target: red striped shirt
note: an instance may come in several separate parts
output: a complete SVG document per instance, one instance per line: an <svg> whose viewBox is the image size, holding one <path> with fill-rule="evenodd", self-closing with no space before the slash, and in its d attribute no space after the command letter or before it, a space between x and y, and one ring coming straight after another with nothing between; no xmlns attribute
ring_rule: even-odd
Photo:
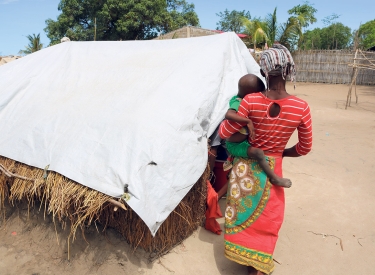
<svg viewBox="0 0 375 275"><path fill-rule="evenodd" d="M255 139L250 141L253 146L269 152L274 155L281 155L285 147L293 132L297 129L298 133L298 142L295 147L299 155L305 155L311 151L312 145L312 123L310 109L306 102L294 96L289 96L280 100L270 100L261 93L248 94L242 101L238 111L238 115L251 119L254 125L255 131ZM226 120L221 123L220 127L219 134L222 139L228 138L239 130L244 125ZM280 104L280 114L276 117L270 117L268 113L269 107L274 103Z"/></svg>

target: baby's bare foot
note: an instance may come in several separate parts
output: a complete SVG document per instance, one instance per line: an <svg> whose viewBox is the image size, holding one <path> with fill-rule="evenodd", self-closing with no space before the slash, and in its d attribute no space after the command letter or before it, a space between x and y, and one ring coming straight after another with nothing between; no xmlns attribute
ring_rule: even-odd
<svg viewBox="0 0 375 275"><path fill-rule="evenodd" d="M286 188L290 188L292 185L292 183L290 179L278 177L274 177L276 178L271 178L270 181L272 184Z"/></svg>

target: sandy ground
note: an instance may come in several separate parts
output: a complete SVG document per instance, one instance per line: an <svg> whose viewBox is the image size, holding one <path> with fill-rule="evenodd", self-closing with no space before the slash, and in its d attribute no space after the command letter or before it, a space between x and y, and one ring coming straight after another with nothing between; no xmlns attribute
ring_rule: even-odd
<svg viewBox="0 0 375 275"><path fill-rule="evenodd" d="M295 92L290 84L288 91L307 101L312 109L314 140L313 150L307 157L284 160L284 176L291 178L294 186L286 192L286 215L274 256L277 261L273 275L344 274L375 274L373 259L375 252L375 194L374 181L370 174L374 172L375 154L375 87L358 86L359 102L345 111L344 107L348 86L344 85L328 85L305 83L298 83ZM226 259L223 254L223 235L218 236L201 228L181 244L159 260L149 264L148 254L141 250L133 251L120 235L113 230L98 233L93 225L86 234L87 244L79 234L76 241L70 247L72 261L67 261L67 232L55 227L50 217L44 218L43 212L35 208L28 213L27 206L6 209L7 222L0 221L0 274L128 274L210 274L235 275L246 274L246 268ZM297 137L293 136L290 142L291 146L296 141ZM219 221L223 227L223 217ZM224 207L223 198L220 203Z"/></svg>

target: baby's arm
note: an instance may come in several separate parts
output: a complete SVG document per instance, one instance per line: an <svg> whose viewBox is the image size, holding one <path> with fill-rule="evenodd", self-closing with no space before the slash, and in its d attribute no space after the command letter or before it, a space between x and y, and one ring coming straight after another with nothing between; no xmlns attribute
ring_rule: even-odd
<svg viewBox="0 0 375 275"><path fill-rule="evenodd" d="M225 115L225 119L236 122L242 124L247 124L250 120L250 119L243 117L239 116L235 110L231 109L229 109Z"/></svg>
<svg viewBox="0 0 375 275"><path fill-rule="evenodd" d="M248 126L249 134L250 138L253 139L255 138L255 132L254 127L252 121L248 118L243 117L238 115L236 111L232 109L229 109L225 115L225 118L230 121L236 122L242 124L246 124L247 128Z"/></svg>

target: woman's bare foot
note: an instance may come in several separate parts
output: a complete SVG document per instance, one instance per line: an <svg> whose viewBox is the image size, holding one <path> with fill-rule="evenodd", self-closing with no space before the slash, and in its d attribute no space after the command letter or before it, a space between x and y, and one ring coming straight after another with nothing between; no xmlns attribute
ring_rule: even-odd
<svg viewBox="0 0 375 275"><path fill-rule="evenodd" d="M278 177L274 177L276 178L270 178L270 182L275 185L280 186L286 188L290 188L292 185L292 183L290 179Z"/></svg>
<svg viewBox="0 0 375 275"><path fill-rule="evenodd" d="M247 267L248 271L248 275L264 275L266 274L262 272L257 270L253 267L251 266L249 266Z"/></svg>

